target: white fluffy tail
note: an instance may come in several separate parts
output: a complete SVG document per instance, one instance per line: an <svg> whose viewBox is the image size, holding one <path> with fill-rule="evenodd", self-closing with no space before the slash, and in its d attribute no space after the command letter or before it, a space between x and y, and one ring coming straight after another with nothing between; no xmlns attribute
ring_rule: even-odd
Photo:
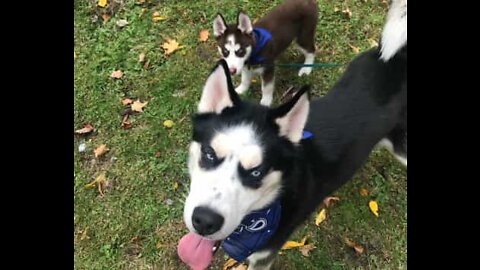
<svg viewBox="0 0 480 270"><path fill-rule="evenodd" d="M381 54L380 59L386 62L396 54L407 42L407 0L392 0L391 3L390 9L387 16L387 20L382 34L381 45Z"/></svg>

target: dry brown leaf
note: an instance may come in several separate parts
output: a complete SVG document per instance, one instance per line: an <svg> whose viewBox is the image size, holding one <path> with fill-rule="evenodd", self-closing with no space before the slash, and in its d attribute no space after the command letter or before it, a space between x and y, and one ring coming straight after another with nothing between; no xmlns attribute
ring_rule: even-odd
<svg viewBox="0 0 480 270"><path fill-rule="evenodd" d="M143 112L143 108L148 104L148 101L143 103L138 100L138 99L132 103L131 106L131 110L137 112Z"/></svg>
<svg viewBox="0 0 480 270"><path fill-rule="evenodd" d="M323 201L323 202L327 208L330 206L331 202L336 201L338 201L341 200L337 197L333 196L330 196L326 197Z"/></svg>
<svg viewBox="0 0 480 270"><path fill-rule="evenodd" d="M286 250L299 247L304 246L307 239L307 237L304 237L300 242L292 241L288 241L282 246L281 250Z"/></svg>
<svg viewBox="0 0 480 270"><path fill-rule="evenodd" d="M103 197L105 188L108 184L108 181L105 176L105 173L101 173L101 174L97 176L95 180L85 185L85 188L91 188L97 185L98 191Z"/></svg>
<svg viewBox="0 0 480 270"><path fill-rule="evenodd" d="M144 64L143 67L144 69L148 69L149 65L149 62L151 61L147 60Z"/></svg>
<svg viewBox="0 0 480 270"><path fill-rule="evenodd" d="M107 14L103 14L102 16L102 20L105 22L107 22L109 20L110 16Z"/></svg>
<svg viewBox="0 0 480 270"><path fill-rule="evenodd" d="M125 105L129 105L133 103L133 100L129 98L126 98L121 100L122 105L127 106Z"/></svg>
<svg viewBox="0 0 480 270"><path fill-rule="evenodd" d="M76 134L86 134L92 132L94 128L93 127L91 124L88 124L84 125L84 127L75 131Z"/></svg>
<svg viewBox="0 0 480 270"><path fill-rule="evenodd" d="M312 244L307 244L307 245L300 247L299 248L299 249L303 256L308 257L309 257L309 252L314 249L317 248Z"/></svg>
<svg viewBox="0 0 480 270"><path fill-rule="evenodd" d="M236 264L238 263L234 260L235 259L229 258L224 264L222 268L222 270L227 270L229 269Z"/></svg>
<svg viewBox="0 0 480 270"><path fill-rule="evenodd" d="M319 226L321 222L323 222L326 218L326 211L325 209L321 209L321 210L317 215L315 221L315 225L318 226Z"/></svg>
<svg viewBox="0 0 480 270"><path fill-rule="evenodd" d="M132 124L128 121L129 115L130 114L126 114L123 118L122 120L121 127L124 129L128 129L132 128Z"/></svg>
<svg viewBox="0 0 480 270"><path fill-rule="evenodd" d="M110 76L112 78L119 79L123 77L123 72L120 70L115 70L117 71L113 71Z"/></svg>
<svg viewBox="0 0 480 270"><path fill-rule="evenodd" d="M137 60L141 63L143 63L145 59L145 52L144 54L143 52L139 54L139 59Z"/></svg>
<svg viewBox="0 0 480 270"><path fill-rule="evenodd" d="M167 39L167 41L163 44L161 46L164 50L165 55L169 55L171 54L177 50L182 48L185 46L180 46L180 45L176 40L172 39Z"/></svg>
<svg viewBox="0 0 480 270"><path fill-rule="evenodd" d="M359 48L354 46L350 44L347 45L352 49L352 51L355 53L359 53L360 49L359 51Z"/></svg>
<svg viewBox="0 0 480 270"><path fill-rule="evenodd" d="M82 232L80 237L80 241L84 241L82 240L87 239L91 238L87 235L88 229L90 227L86 227Z"/></svg>
<svg viewBox="0 0 480 270"><path fill-rule="evenodd" d="M358 254L362 254L364 250L364 248L345 237L345 242L349 247L354 248L354 249Z"/></svg>
<svg viewBox="0 0 480 270"><path fill-rule="evenodd" d="M199 40L200 42L204 42L208 40L209 36L209 31L206 29L202 29L199 33Z"/></svg>
<svg viewBox="0 0 480 270"><path fill-rule="evenodd" d="M364 188L360 188L359 191L360 196L364 197L368 196L368 190Z"/></svg>
<svg viewBox="0 0 480 270"><path fill-rule="evenodd" d="M106 146L106 144L103 144L99 146L94 150L94 154L97 159L99 157L106 153L109 149Z"/></svg>
<svg viewBox="0 0 480 270"><path fill-rule="evenodd" d="M159 158L161 155L160 151L158 151L155 153L155 157Z"/></svg>

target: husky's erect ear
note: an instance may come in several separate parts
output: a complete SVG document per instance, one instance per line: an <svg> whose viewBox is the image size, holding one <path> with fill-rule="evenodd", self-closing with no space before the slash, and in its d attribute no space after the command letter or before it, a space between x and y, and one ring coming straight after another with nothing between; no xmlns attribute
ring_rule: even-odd
<svg viewBox="0 0 480 270"><path fill-rule="evenodd" d="M231 107L236 105L240 103L240 99L234 88L226 61L222 59L218 61L216 65L206 81L198 107L198 112L203 113L213 112L218 114L227 107Z"/></svg>
<svg viewBox="0 0 480 270"><path fill-rule="evenodd" d="M253 30L252 24L250 19L244 12L240 11L238 14L237 19L237 28L243 33L247 34L251 34Z"/></svg>
<svg viewBox="0 0 480 270"><path fill-rule="evenodd" d="M301 140L304 127L306 123L308 117L310 104L309 98L309 94L310 86L303 86L294 96L291 100L284 104L270 111L270 116L276 123L279 127L279 135L284 136L294 143L297 143Z"/></svg>
<svg viewBox="0 0 480 270"><path fill-rule="evenodd" d="M213 22L213 32L215 37L219 37L220 36L226 31L227 27L226 23L223 17L219 12Z"/></svg>

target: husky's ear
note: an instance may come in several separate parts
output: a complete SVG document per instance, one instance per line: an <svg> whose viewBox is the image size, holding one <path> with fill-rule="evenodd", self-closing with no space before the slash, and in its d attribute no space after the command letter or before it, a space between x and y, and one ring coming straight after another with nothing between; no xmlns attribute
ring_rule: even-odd
<svg viewBox="0 0 480 270"><path fill-rule="evenodd" d="M227 27L226 23L223 17L219 12L213 22L213 32L215 37L219 37L220 36L226 31Z"/></svg>
<svg viewBox="0 0 480 270"><path fill-rule="evenodd" d="M292 143L297 143L301 140L304 127L306 123L308 117L310 104L309 98L309 94L310 86L303 86L294 96L290 101L276 108L271 110L271 116L276 123L279 127L279 135L287 137Z"/></svg>
<svg viewBox="0 0 480 270"><path fill-rule="evenodd" d="M198 107L198 112L203 113L213 112L218 114L227 107L231 107L236 105L240 103L240 99L233 86L231 78L226 61L222 59L218 61L216 65L206 81Z"/></svg>
<svg viewBox="0 0 480 270"><path fill-rule="evenodd" d="M238 14L237 19L237 28L243 33L247 34L251 34L253 30L252 24L250 19L244 12L240 11Z"/></svg>

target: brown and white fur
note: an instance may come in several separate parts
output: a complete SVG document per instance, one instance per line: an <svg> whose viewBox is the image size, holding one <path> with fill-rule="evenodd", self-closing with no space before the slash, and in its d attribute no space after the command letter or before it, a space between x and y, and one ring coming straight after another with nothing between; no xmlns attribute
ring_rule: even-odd
<svg viewBox="0 0 480 270"><path fill-rule="evenodd" d="M249 17L244 12L239 12L236 24L227 24L221 14L218 14L214 21L213 26L214 34L216 38L219 52L226 61L232 75L239 75L241 72L241 84L235 89L237 93L241 94L249 89L252 77L255 73L261 75L262 83L262 98L260 102L263 105L268 106L272 103L274 88L274 60L284 51L285 51L292 41L296 40L298 47L305 57L304 64L313 64L315 55L315 33L318 16L318 8L315 0L287 0L275 8L253 25ZM252 32L255 27L263 28L270 32L272 36L271 40L266 44L259 54L266 59L264 64L256 68L247 65L246 63L250 56L255 45L255 40ZM312 67L302 67L298 73L299 76L311 74Z"/></svg>

